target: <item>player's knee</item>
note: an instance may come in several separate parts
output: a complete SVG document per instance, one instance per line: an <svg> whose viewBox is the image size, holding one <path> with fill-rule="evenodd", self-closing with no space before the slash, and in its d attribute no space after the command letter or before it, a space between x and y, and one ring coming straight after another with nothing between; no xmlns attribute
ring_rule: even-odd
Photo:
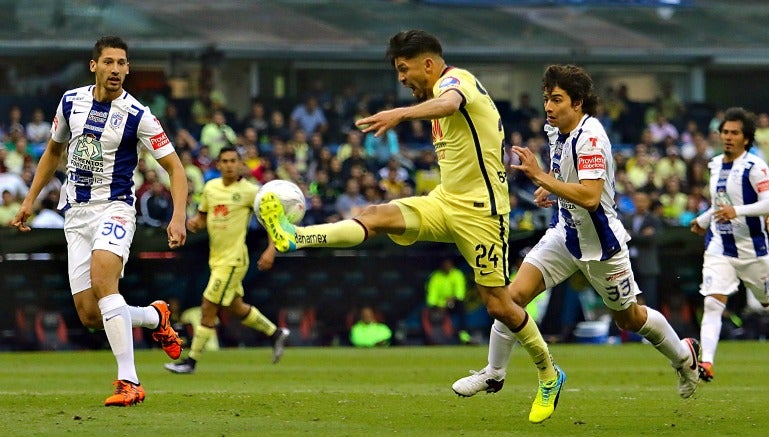
<svg viewBox="0 0 769 437"><path fill-rule="evenodd" d="M79 313L78 315L80 320L84 327L91 329L100 329L103 327L103 323L101 314L95 314L90 312L88 313Z"/></svg>

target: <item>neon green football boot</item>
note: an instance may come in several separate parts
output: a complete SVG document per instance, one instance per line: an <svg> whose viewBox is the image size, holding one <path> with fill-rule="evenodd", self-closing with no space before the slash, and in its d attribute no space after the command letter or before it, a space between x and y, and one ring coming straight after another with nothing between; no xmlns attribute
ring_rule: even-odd
<svg viewBox="0 0 769 437"><path fill-rule="evenodd" d="M529 416L529 421L533 423L540 423L551 417L558 403L560 392L566 380L566 374L556 365L555 367L557 374L556 378L545 382L540 382L537 394L533 403Z"/></svg>
<svg viewBox="0 0 769 437"><path fill-rule="evenodd" d="M290 252L296 250L296 233L294 225L290 223L284 211L283 206L278 198L274 193L268 192L263 197L259 205L259 214L267 231L274 243L277 250L281 252Z"/></svg>

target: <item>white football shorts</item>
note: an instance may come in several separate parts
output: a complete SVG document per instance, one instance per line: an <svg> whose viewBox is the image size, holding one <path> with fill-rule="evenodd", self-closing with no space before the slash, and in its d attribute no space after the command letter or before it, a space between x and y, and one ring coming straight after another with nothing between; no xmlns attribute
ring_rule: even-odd
<svg viewBox="0 0 769 437"><path fill-rule="evenodd" d="M91 287L90 271L91 265L91 254L93 250L106 250L116 254L122 258L124 267L129 257L130 248L136 227L136 213L134 207L123 202L114 202L82 205L73 206L66 211L64 229L67 243L68 257L68 269L71 291L73 295Z"/></svg>
<svg viewBox="0 0 769 437"><path fill-rule="evenodd" d="M705 253L704 258L702 272L703 281L700 287L700 293L705 296L716 294L727 295L734 294L738 289L739 281L742 280L745 286L756 298L762 304L769 303L769 255L750 259L744 259Z"/></svg>
<svg viewBox="0 0 769 437"><path fill-rule="evenodd" d="M623 245L622 250L606 261L582 261L575 258L567 249L563 235L556 229L550 228L535 246L528 253L523 261L531 264L538 268L543 276L546 288L551 288L563 282L572 276L577 270L581 271L595 290L602 298L605 305L612 310L619 311L626 309L637 300L635 296L641 293L634 279L627 246Z"/></svg>

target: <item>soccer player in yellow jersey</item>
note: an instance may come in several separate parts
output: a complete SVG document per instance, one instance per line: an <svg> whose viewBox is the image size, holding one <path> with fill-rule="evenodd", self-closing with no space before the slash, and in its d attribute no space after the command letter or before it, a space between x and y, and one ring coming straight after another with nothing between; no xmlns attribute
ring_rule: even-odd
<svg viewBox="0 0 769 437"><path fill-rule="evenodd" d="M504 133L500 116L491 97L482 85L470 72L447 65L442 55L442 47L437 38L421 30L399 32L390 39L387 56L397 71L399 81L413 92L419 103L413 106L390 109L359 120L357 124L362 130L380 136L404 121L426 119L432 121L432 136L441 174L441 183L426 196L397 199L386 204L369 206L356 218L335 223L296 228L286 218L280 203L274 195L266 194L261 203L259 212L278 250L285 252L307 247L352 247L368 238L385 233L396 243L406 245L419 241L454 243L474 271L474 278L490 316L505 324L530 354L539 371L540 388L557 386L554 390L560 391L562 372L553 365L547 346L535 323L507 292L508 276L508 214L510 209L503 146ZM555 396L550 396L549 415L553 413ZM500 390L502 382L495 381L490 391Z"/></svg>
<svg viewBox="0 0 769 437"><path fill-rule="evenodd" d="M165 368L174 373L193 373L206 343L214 334L218 309L222 308L241 319L242 324L270 336L273 343L273 362L277 363L283 354L284 345L290 331L285 328L278 328L256 308L244 302L242 281L249 267L249 254L245 239L252 211L253 200L258 189L256 185L241 177L242 160L234 147L226 146L221 149L216 165L222 176L205 183L197 215L187 220L187 228L192 232L208 229L210 247L209 264L211 275L203 295L201 307L202 313L200 326L195 330L188 357L177 363L166 363ZM271 269L275 256L275 246L271 242L258 261L259 270Z"/></svg>

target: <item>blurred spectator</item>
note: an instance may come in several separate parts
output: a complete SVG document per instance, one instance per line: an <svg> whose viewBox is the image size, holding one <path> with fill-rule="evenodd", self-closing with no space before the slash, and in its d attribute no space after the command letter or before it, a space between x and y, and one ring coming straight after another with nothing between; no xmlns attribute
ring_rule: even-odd
<svg viewBox="0 0 769 437"><path fill-rule="evenodd" d="M28 141L26 137L22 136L17 136L13 144L13 148L9 149L4 161L8 171L13 173L20 174L26 166L30 166L34 167L34 163L35 161L28 151Z"/></svg>
<svg viewBox="0 0 769 437"><path fill-rule="evenodd" d="M707 210L707 203L705 203L705 207L704 209L701 197L697 194L691 193L687 195L687 201L685 209L679 217L678 226L689 227L692 221L701 214Z"/></svg>
<svg viewBox="0 0 769 437"><path fill-rule="evenodd" d="M635 156L629 159L626 165L627 179L633 186L637 190L641 191L656 190L654 185L655 165L646 149L646 145L638 144L636 148Z"/></svg>
<svg viewBox="0 0 769 437"><path fill-rule="evenodd" d="M363 143L362 145L363 134L359 130L355 129L351 129L347 134L346 138L346 142L340 145L337 150L336 157L342 162L349 158L352 153L352 149L356 147L363 151ZM360 152L365 156L365 151Z"/></svg>
<svg viewBox="0 0 769 437"><path fill-rule="evenodd" d="M707 137L703 133L698 131L692 135L692 143L683 144L681 148L681 157L688 162L694 160L703 160L707 163L713 155L713 149L708 141Z"/></svg>
<svg viewBox="0 0 769 437"><path fill-rule="evenodd" d="M763 112L758 115L754 141L758 149L762 152L764 160L769 160L769 113Z"/></svg>
<svg viewBox="0 0 769 437"><path fill-rule="evenodd" d="M351 177L353 168L357 166L366 171L367 171L371 168L371 164L362 147L353 145L350 152L350 156L342 162L341 169L341 177L345 180ZM330 174L328 175L333 176L334 169L332 168Z"/></svg>
<svg viewBox="0 0 769 437"><path fill-rule="evenodd" d="M360 347L388 346L392 335L391 329L381 320L377 319L374 311L371 307L367 306L361 309L359 319L352 327L350 331L350 341L353 346Z"/></svg>
<svg viewBox="0 0 769 437"><path fill-rule="evenodd" d="M52 191L42 200L40 209L30 222L30 228L43 228L64 229L64 218L57 210L57 206L59 199L59 192L55 191Z"/></svg>
<svg viewBox="0 0 769 437"><path fill-rule="evenodd" d="M651 213L651 200L648 194L639 192L633 194L634 213L623 218L623 224L631 237L629 244L629 251L632 268L637 284L643 293L640 297L645 304L653 308L659 308L658 283L661 271L659 259L659 236L663 229L663 223L656 216Z"/></svg>
<svg viewBox="0 0 769 437"><path fill-rule="evenodd" d="M0 192L7 191L11 192L16 198L22 199L27 195L29 188L19 174L8 171L4 161L7 154L5 147L0 144Z"/></svg>
<svg viewBox="0 0 769 437"><path fill-rule="evenodd" d="M388 201L406 196L408 192L410 192L404 179L399 175L399 171L400 170L388 167L381 170L386 170L386 176L380 180L380 187L384 195L384 199Z"/></svg>
<svg viewBox="0 0 769 437"><path fill-rule="evenodd" d="M180 160L184 168L185 173L191 185L189 187L194 198L195 202L197 202L202 192L205 181L203 173L201 169L195 165L190 151L184 150L179 153Z"/></svg>
<svg viewBox="0 0 769 437"><path fill-rule="evenodd" d="M244 118L241 124L241 131L249 128L253 129L256 135L258 142L268 142L268 132L269 122L267 118L265 106L262 102L257 101L252 103L249 114Z"/></svg>
<svg viewBox="0 0 769 437"><path fill-rule="evenodd" d="M355 216L368 204L367 202L360 192L359 182L351 177L346 183L346 190L338 196L335 205L337 213L341 215L342 218L349 219Z"/></svg>
<svg viewBox="0 0 769 437"><path fill-rule="evenodd" d="M328 171L324 169L321 169L316 172L315 177L309 184L309 191L311 194L319 196L323 203L327 205L333 205L335 202L338 195L341 191L341 186L334 186L330 184Z"/></svg>
<svg viewBox="0 0 769 437"><path fill-rule="evenodd" d="M709 123L708 127L709 133L719 133L719 127L724 119L725 113L724 109L718 109L714 114Z"/></svg>
<svg viewBox="0 0 769 437"><path fill-rule="evenodd" d="M195 165L199 167L204 173L208 170L215 167L215 162L211 154L209 146L202 145L199 150L197 155L194 160Z"/></svg>
<svg viewBox="0 0 769 437"><path fill-rule="evenodd" d="M272 111L268 128L268 136L271 143L278 139L285 142L291 138L291 131L285 122L285 118L282 112L276 109Z"/></svg>
<svg viewBox="0 0 769 437"><path fill-rule="evenodd" d="M297 172L304 175L307 171L309 166L309 162L312 158L309 145L307 141L307 136L305 131L301 129L296 129L293 133L292 139L286 143L286 154L293 163Z"/></svg>
<svg viewBox="0 0 769 437"><path fill-rule="evenodd" d="M334 156L328 147L323 147L314 155L314 159L311 160L309 167L306 174L307 179L311 181L315 179L318 171L321 170L328 172L331 166L331 162Z"/></svg>
<svg viewBox="0 0 769 437"><path fill-rule="evenodd" d="M661 114L664 116L674 124L680 126L681 118L685 112L685 108L679 97L675 94L673 86L669 81L662 84L662 92L659 98L659 106Z"/></svg>
<svg viewBox="0 0 769 437"><path fill-rule="evenodd" d="M363 143L366 156L371 157L375 164L382 167L389 159L400 154L400 147L397 134L394 129L390 129L382 136L376 136L374 132L369 132L365 135Z"/></svg>
<svg viewBox="0 0 769 437"><path fill-rule="evenodd" d="M220 149L227 145L235 145L237 142L237 136L234 130L227 123L224 112L220 110L217 110L212 113L211 121L203 126L200 137L201 144L208 146L211 156L218 156Z"/></svg>
<svg viewBox="0 0 769 437"><path fill-rule="evenodd" d="M655 119L647 126L652 136L652 141L656 144L662 143L667 137L670 137L677 141L679 137L679 133L676 127L662 114L657 114Z"/></svg>
<svg viewBox="0 0 769 437"><path fill-rule="evenodd" d="M678 148L674 145L666 145L666 155L659 159L655 167L655 184L658 188L663 186L663 182L673 176L677 177L680 181L685 182L687 174L687 164L680 156Z"/></svg>
<svg viewBox="0 0 769 437"><path fill-rule="evenodd" d="M0 205L0 227L6 227L10 225L10 221L14 218L21 206L18 198L13 195L10 190L3 190Z"/></svg>
<svg viewBox="0 0 769 437"><path fill-rule="evenodd" d="M44 111L40 108L36 108L33 112L32 119L26 124L26 137L32 145L36 145L41 144L45 147L50 136L51 123L45 119Z"/></svg>
<svg viewBox="0 0 769 437"><path fill-rule="evenodd" d="M698 125L695 120L688 120L683 131L680 135L679 141L682 146L686 145L693 144L694 136L701 133Z"/></svg>
<svg viewBox="0 0 769 437"><path fill-rule="evenodd" d="M430 122L423 120L412 120L404 131L402 138L402 142L408 149L416 151L427 148L432 149L432 134Z"/></svg>
<svg viewBox="0 0 769 437"><path fill-rule="evenodd" d="M304 103L297 105L293 110L290 116L290 129L293 131L300 129L309 134L316 132L325 133L328 127L328 123L323 110L319 105L318 100L316 96L311 95L305 98Z"/></svg>
<svg viewBox="0 0 769 437"><path fill-rule="evenodd" d="M162 182L156 180L150 184L150 189L146 191L138 198L142 215L138 217L137 222L152 227L165 227L169 223L173 213L173 204L170 192Z"/></svg>
<svg viewBox="0 0 769 437"><path fill-rule="evenodd" d="M302 221L302 226L308 226L338 221L339 217L333 209L333 202L330 207L325 203L319 195L311 195L309 201L309 205L306 210L305 215Z"/></svg>
<svg viewBox="0 0 769 437"><path fill-rule="evenodd" d="M682 214L686 207L687 201L687 195L681 191L681 181L677 176L672 176L664 181L664 187L663 192L659 195L659 200L663 207L663 218L665 222L674 225L678 223L680 215Z"/></svg>
<svg viewBox="0 0 769 437"><path fill-rule="evenodd" d="M530 128L530 122L531 120L540 116L540 110L531 103L531 99L529 93L524 92L519 95L517 107L513 110L511 123L512 130L515 130L521 133L526 139L538 133Z"/></svg>
<svg viewBox="0 0 769 437"><path fill-rule="evenodd" d="M22 112L20 106L14 105L10 107L8 114L8 122L6 132L8 136L12 137L14 133L18 136L26 136L24 124L23 126L22 122ZM10 139L6 138L5 140L6 142ZM14 141L16 139L11 139Z"/></svg>
<svg viewBox="0 0 769 437"><path fill-rule="evenodd" d="M463 272L455 266L454 261L450 258L444 258L441 262L440 267L431 273L426 284L426 303L431 312L440 311L446 312L452 317L452 321L456 324L460 341L467 344L470 340L470 336L466 329L466 318L464 302L467 290L467 281Z"/></svg>
<svg viewBox="0 0 769 437"><path fill-rule="evenodd" d="M163 114L159 119L162 126L169 137L174 138L183 130L188 131L187 125L179 114L177 106L173 103L167 103L163 112L160 113L152 112L158 114Z"/></svg>

